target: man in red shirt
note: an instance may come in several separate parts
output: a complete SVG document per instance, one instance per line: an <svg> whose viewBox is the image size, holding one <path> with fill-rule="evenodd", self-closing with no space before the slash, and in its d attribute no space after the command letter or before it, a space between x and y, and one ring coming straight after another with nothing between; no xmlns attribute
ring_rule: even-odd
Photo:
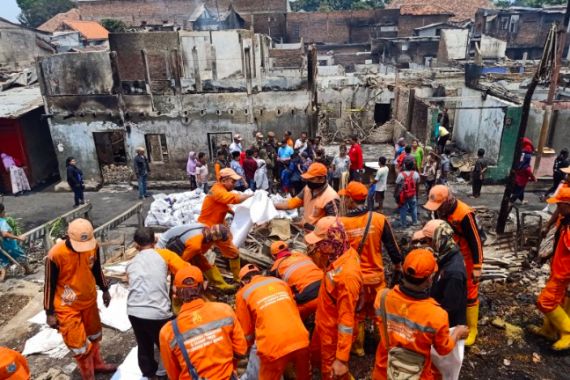
<svg viewBox="0 0 570 380"><path fill-rule="evenodd" d="M348 153L350 160L350 181L361 181L361 174L363 170L364 166L363 155L361 146L358 141L358 135L353 135L351 139L351 145L350 149Z"/></svg>
<svg viewBox="0 0 570 380"><path fill-rule="evenodd" d="M253 157L253 150L249 148L246 152L246 158L244 159L243 166L245 177L248 183L249 188L254 191L256 190L254 177L256 171L258 167L257 162Z"/></svg>

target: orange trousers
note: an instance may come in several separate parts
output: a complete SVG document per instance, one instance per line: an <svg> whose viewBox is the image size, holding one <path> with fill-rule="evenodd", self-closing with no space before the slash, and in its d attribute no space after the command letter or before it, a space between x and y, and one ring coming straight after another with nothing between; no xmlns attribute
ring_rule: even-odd
<svg viewBox="0 0 570 380"><path fill-rule="evenodd" d="M473 283L473 267L474 269L472 258L464 256L464 260L466 268L467 276L467 306L476 306L479 302L478 295L479 283Z"/></svg>
<svg viewBox="0 0 570 380"><path fill-rule="evenodd" d="M102 328L98 308L96 302L91 306L82 310L76 310L71 307L66 307L56 311L56 315L59 325L59 331L63 338L64 342L71 351L74 356L80 356L88 353L90 348L90 342L100 341L102 336Z"/></svg>
<svg viewBox="0 0 570 380"><path fill-rule="evenodd" d="M232 238L232 234L228 234L228 238L225 241L219 240L213 243L220 251L223 257L230 259L234 259L239 257L239 251L237 247L233 244Z"/></svg>
<svg viewBox="0 0 570 380"><path fill-rule="evenodd" d="M297 305L301 318L304 321L310 316L315 314L317 307L318 301L318 297L308 302L301 305Z"/></svg>
<svg viewBox="0 0 570 380"><path fill-rule="evenodd" d="M311 378L310 359L309 361L309 347L294 351L276 360L270 361L266 361L260 358L259 380L280 380L288 364L293 364L295 371L295 378L298 380L310 380Z"/></svg>
<svg viewBox="0 0 570 380"><path fill-rule="evenodd" d="M537 306L540 311L544 313L548 313L551 312L563 303L567 292L567 289L570 284L570 278L562 278L557 276L556 273L552 273L548 281L538 297L537 302Z"/></svg>
<svg viewBox="0 0 570 380"><path fill-rule="evenodd" d="M336 358L337 340L337 332L336 330L330 334L323 334L319 330L318 325L314 330L310 345L310 355L311 365L315 368L320 368L321 372L321 379L326 380L332 379L341 380L349 380L351 377L349 373L341 377L333 377L332 366Z"/></svg>
<svg viewBox="0 0 570 380"><path fill-rule="evenodd" d="M363 321L367 318L374 318L375 316L374 301L375 303L376 296L379 291L386 287L386 282L382 282L377 284L371 285L363 285L362 290L360 296L364 298L362 301L363 303L363 307L357 311L355 320L357 326L359 322ZM357 334L358 330L356 328L355 333ZM360 299L359 302L360 305Z"/></svg>

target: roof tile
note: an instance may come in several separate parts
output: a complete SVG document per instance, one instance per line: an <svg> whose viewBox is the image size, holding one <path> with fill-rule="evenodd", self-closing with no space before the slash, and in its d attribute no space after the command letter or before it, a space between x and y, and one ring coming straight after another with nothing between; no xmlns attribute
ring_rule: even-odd
<svg viewBox="0 0 570 380"><path fill-rule="evenodd" d="M436 8L441 8L450 13L454 14L453 21L458 21L473 20L478 9L481 8L494 9L495 7L492 0L438 0ZM433 7L432 1L423 0L392 0L387 6L387 8L400 8L403 6L418 5L422 5L425 7ZM417 13L419 15L432 14L434 13ZM424 8L427 12L430 8Z"/></svg>
<svg viewBox="0 0 570 380"><path fill-rule="evenodd" d="M64 21L65 25L74 30L79 32L82 36L84 38L88 40L99 40L108 39L109 32L100 24L94 21Z"/></svg>

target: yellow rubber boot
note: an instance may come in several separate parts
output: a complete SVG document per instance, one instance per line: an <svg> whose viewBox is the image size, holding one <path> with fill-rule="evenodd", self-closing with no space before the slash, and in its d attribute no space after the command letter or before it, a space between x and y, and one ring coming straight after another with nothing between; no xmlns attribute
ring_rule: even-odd
<svg viewBox="0 0 570 380"><path fill-rule="evenodd" d="M478 330L479 303L473 306L468 306L466 310L466 315L467 325L469 328L469 334L465 342L465 346L472 346L475 342L477 336Z"/></svg>
<svg viewBox="0 0 570 380"><path fill-rule="evenodd" d="M551 321L552 325L556 327L560 334L560 339L553 344L552 348L558 351L563 350L570 349L570 319L562 307L558 306L554 311L546 313L546 317Z"/></svg>
<svg viewBox="0 0 570 380"><path fill-rule="evenodd" d="M229 266L230 270L233 275L235 281L239 281L239 273L241 268L241 264L240 259L238 256L237 258L229 260Z"/></svg>
<svg viewBox="0 0 570 380"><path fill-rule="evenodd" d="M209 270L204 273L207 278L212 285L214 287L224 292L232 292L236 290L236 286L228 284L223 278L219 269L217 266L212 266Z"/></svg>
<svg viewBox="0 0 570 380"><path fill-rule="evenodd" d="M553 341L558 340L558 334L555 328L551 324L549 319L545 317L542 326L532 325L528 326L528 330L532 333L540 336L548 340Z"/></svg>
<svg viewBox="0 0 570 380"><path fill-rule="evenodd" d="M358 357L364 357L365 355L364 347L365 331L365 322L361 320L358 324L358 330L356 338L352 345L351 352L354 355Z"/></svg>

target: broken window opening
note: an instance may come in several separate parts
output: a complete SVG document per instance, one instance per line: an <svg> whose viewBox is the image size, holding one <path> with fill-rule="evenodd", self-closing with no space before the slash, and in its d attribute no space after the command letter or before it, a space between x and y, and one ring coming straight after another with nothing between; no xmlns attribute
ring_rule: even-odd
<svg viewBox="0 0 570 380"><path fill-rule="evenodd" d="M145 134L145 141L147 149L150 162L155 163L167 163L169 160L169 156L165 134Z"/></svg>
<svg viewBox="0 0 570 380"><path fill-rule="evenodd" d="M227 143L232 141L232 132L214 132L212 133L207 133L208 142L209 156L212 160L217 156L217 152L221 147L222 142L224 141Z"/></svg>

